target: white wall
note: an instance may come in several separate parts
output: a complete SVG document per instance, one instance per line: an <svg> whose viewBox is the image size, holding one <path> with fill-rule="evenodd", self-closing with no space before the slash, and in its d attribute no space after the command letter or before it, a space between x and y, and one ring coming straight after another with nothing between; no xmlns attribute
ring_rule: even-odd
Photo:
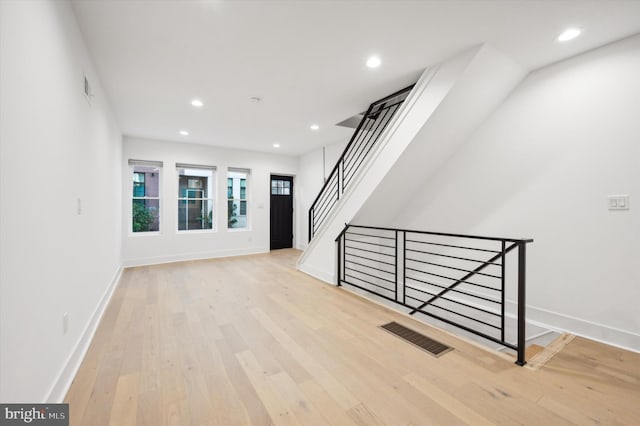
<svg viewBox="0 0 640 426"><path fill-rule="evenodd" d="M120 194L121 134L110 111L85 47L71 8L67 2L1 1L0 7L0 189L0 402L33 402L61 400L74 374L92 331L119 271L121 262L121 198ZM83 72L89 77L95 96L90 105L83 95ZM69 315L69 331L63 336L63 312ZM77 198L82 202L82 215L77 214Z"/></svg>
<svg viewBox="0 0 640 426"><path fill-rule="evenodd" d="M128 266L264 252L269 251L270 235L270 174L296 175L297 169L296 157L220 148L203 145L125 137L122 163L123 169L122 193L123 197L122 229L124 265ZM216 181L217 201L214 216L216 231L177 232L177 206L178 184L176 163L217 166ZM163 162L161 181L161 230L159 235L130 234L131 199L131 179L128 163L129 159ZM228 167L251 170L248 186L248 202L249 228L227 230L226 177ZM298 193L297 178L294 178L294 204Z"/></svg>
<svg viewBox="0 0 640 426"><path fill-rule="evenodd" d="M296 212L296 247L304 251L308 243L308 211L319 192L324 184L323 177L328 179L332 170L347 144L349 140L345 139L344 141L328 145L324 147L324 174L323 171L323 148L317 149L298 157L298 177L295 189L297 193Z"/></svg>
<svg viewBox="0 0 640 426"><path fill-rule="evenodd" d="M640 247L640 36L636 36L540 70L531 74L508 99L446 163L411 196L412 201L387 212L393 219L385 223L368 223L415 229L515 237L531 237L535 239L528 252L528 318L554 327L640 351L640 272L638 268ZM608 194L631 194L631 211L607 211Z"/></svg>

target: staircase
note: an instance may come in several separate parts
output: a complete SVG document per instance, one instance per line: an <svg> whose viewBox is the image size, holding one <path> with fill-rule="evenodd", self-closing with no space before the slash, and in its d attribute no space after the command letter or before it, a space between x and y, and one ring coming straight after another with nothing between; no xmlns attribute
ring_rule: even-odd
<svg viewBox="0 0 640 426"><path fill-rule="evenodd" d="M309 210L309 241L329 216L334 206L339 200L341 195L353 180L368 155L380 139L409 94L414 85L412 85L371 104L365 113L349 142Z"/></svg>
<svg viewBox="0 0 640 426"><path fill-rule="evenodd" d="M362 223L386 224L410 201L412 194L418 193L424 183L473 132L521 80L527 74L520 66L489 46L483 45L467 50L450 59L426 69L416 84L373 103L367 112L309 211L309 244L297 263L297 268L326 282L336 283L336 257L335 238L342 230L345 224L357 220Z"/></svg>

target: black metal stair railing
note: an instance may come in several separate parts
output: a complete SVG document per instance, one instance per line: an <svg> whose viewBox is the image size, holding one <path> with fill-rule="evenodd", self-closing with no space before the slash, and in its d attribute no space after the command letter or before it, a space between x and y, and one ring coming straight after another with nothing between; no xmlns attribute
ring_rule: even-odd
<svg viewBox="0 0 640 426"><path fill-rule="evenodd" d="M361 166L382 135L409 94L414 85L412 85L375 102L370 105L351 138L348 144L335 165L309 210L309 242L317 231L323 224L342 195L357 174Z"/></svg>
<svg viewBox="0 0 640 426"><path fill-rule="evenodd" d="M347 284L410 309L411 316L417 313L426 315L516 351L518 365L525 365L526 246L533 239L515 239L351 225L347 225L336 239L337 246L337 285ZM506 312L507 292L517 308L512 314ZM515 327L508 327L505 320L510 316L515 317ZM515 261L507 264L508 255L516 250Z"/></svg>

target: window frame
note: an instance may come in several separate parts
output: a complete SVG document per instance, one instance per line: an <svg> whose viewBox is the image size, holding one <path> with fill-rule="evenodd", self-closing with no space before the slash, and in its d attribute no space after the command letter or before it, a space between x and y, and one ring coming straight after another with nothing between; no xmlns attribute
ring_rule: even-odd
<svg viewBox="0 0 640 426"><path fill-rule="evenodd" d="M204 233L213 233L217 232L217 224L218 218L216 213L217 199L217 170L216 166L197 165L180 163L176 163L175 167L176 173L176 180L178 189L176 219L175 228L177 235ZM179 217L180 205L180 201L189 201L194 200L209 201L211 204L211 209L212 217L211 228L199 229L179 229L180 223ZM211 171L211 181L210 185L212 194L211 192L207 197L198 197L194 198L184 197L180 197L180 188L179 184L181 175L179 171L179 169L197 169Z"/></svg>
<svg viewBox="0 0 640 426"><path fill-rule="evenodd" d="M128 162L128 192L129 196L128 209L128 224L127 228L129 237L136 237L157 236L162 234L163 230L163 219L164 221L162 194L163 184L163 163L156 161L137 160L129 159ZM154 231L139 231L135 232L133 229L133 204L134 200L158 200L158 230ZM145 195L141 197L134 195L134 180L135 174L140 173L135 171L135 166L152 167L157 168L158 178L158 196L148 196L145 188Z"/></svg>
<svg viewBox="0 0 640 426"><path fill-rule="evenodd" d="M251 169L230 167L227 170L227 197L226 202L227 206L226 211L226 218L227 216L226 225L227 231L233 232L250 231L251 227L250 201L251 187ZM246 222L244 227L239 227L235 228L228 225L230 220L228 204L230 202L237 202L239 212L241 211L243 202L245 206L245 217ZM233 187L228 184L230 178L229 173L244 173L246 178L239 178L239 198L234 197L230 198L228 190ZM244 191L244 198L240 198L240 197ZM242 185L242 181L244 181L244 188Z"/></svg>

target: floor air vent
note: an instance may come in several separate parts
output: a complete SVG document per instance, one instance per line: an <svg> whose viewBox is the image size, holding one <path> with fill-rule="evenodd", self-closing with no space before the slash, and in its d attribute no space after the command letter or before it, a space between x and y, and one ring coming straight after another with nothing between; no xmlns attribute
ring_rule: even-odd
<svg viewBox="0 0 640 426"><path fill-rule="evenodd" d="M385 330L420 348L437 357L453 349L452 348L419 333L395 322L393 322L380 326Z"/></svg>

